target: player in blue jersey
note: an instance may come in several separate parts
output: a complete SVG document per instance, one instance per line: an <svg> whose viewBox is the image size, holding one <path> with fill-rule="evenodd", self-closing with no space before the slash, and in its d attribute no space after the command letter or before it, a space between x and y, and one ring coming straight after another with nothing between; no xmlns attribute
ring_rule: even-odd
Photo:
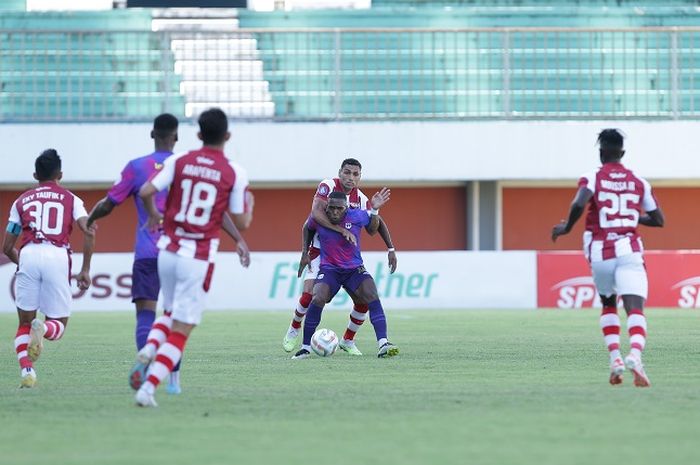
<svg viewBox="0 0 700 465"><path fill-rule="evenodd" d="M332 229L322 226L310 217L304 227L305 250L310 245L316 232L320 243L321 263L314 287L312 300L305 318L302 348L291 358L302 359L310 357L310 340L320 321L323 308L342 287L358 296L364 302L368 302L370 318L375 330L378 346L378 358L398 355L399 349L388 341L386 319L373 278L365 269L361 255L360 238L362 228L366 228L369 233L373 234L379 229L380 221L377 210L390 199L390 189L384 188L371 198L371 210L348 209L347 196L341 192L332 192L328 197L328 202L325 211L330 222L334 225L339 225L351 233L352 237L347 237Z"/></svg>
<svg viewBox="0 0 700 465"><path fill-rule="evenodd" d="M173 150L178 138L178 121L176 117L165 112L155 118L151 135L156 149L153 153L131 160L122 171L121 178L108 192L106 197L96 204L89 216L88 228L97 220L110 214L114 208L130 197L134 199L138 217L132 278L132 299L136 307L136 321L135 336L137 351L146 345L149 332L154 325L166 333L170 330L171 321L168 309L164 315L156 320L156 309L160 286L157 264L158 250L156 245L161 235L161 231L152 231L147 228L148 214L142 201L138 195L139 189L157 173L161 170L166 159L173 154ZM243 266L247 267L250 259L247 245L227 214L223 228L238 244L238 252ZM171 374L167 388L168 393L176 394L181 392L178 366ZM168 191L164 190L156 194L156 205L159 211L164 212ZM131 380L133 387L138 388L133 382L140 384L140 380Z"/></svg>

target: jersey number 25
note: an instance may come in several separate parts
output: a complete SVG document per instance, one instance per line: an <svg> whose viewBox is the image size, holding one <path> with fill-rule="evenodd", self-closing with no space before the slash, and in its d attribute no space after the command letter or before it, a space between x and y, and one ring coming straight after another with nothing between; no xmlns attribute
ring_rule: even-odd
<svg viewBox="0 0 700 465"><path fill-rule="evenodd" d="M636 227L639 219L639 211L635 206L639 204L640 197L636 194L630 193L626 193L618 194L610 192L599 192L598 196L598 200L601 204L608 203L608 205L601 206L599 213L599 221L601 229L602 228Z"/></svg>

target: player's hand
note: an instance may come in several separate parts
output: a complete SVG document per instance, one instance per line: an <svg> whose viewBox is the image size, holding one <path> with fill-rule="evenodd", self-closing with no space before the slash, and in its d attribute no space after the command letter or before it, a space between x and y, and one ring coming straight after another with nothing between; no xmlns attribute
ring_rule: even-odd
<svg viewBox="0 0 700 465"><path fill-rule="evenodd" d="M393 274L397 268L397 259L395 251L391 251L389 252L388 253L388 264L390 269L390 273Z"/></svg>
<svg viewBox="0 0 700 465"><path fill-rule="evenodd" d="M371 200L371 205L374 209L378 209L388 202L390 198L390 188L384 187L378 192L374 194Z"/></svg>
<svg viewBox="0 0 700 465"><path fill-rule="evenodd" d="M561 222L553 227L551 235L552 241L555 242L559 236L568 234L570 230L567 230L566 223L563 219Z"/></svg>
<svg viewBox="0 0 700 465"><path fill-rule="evenodd" d="M301 278L304 269L308 267L310 271L310 263L311 261L308 252L304 252L301 257L299 265L297 277Z"/></svg>
<svg viewBox="0 0 700 465"><path fill-rule="evenodd" d="M83 290L87 290L90 287L91 283L91 278L89 274L89 271L82 270L77 276L76 278L79 289Z"/></svg>
<svg viewBox="0 0 700 465"><path fill-rule="evenodd" d="M162 226L163 219L163 215L159 214L157 215L149 215L146 227L149 231L154 232L158 231Z"/></svg>
<svg viewBox="0 0 700 465"><path fill-rule="evenodd" d="M352 234L352 232L346 229L341 228L340 232L346 240L352 244L353 246L357 246L357 241L356 237Z"/></svg>
<svg viewBox="0 0 700 465"><path fill-rule="evenodd" d="M250 264L250 251L245 241L240 241L237 245L236 251L239 256L240 263L244 268L248 268Z"/></svg>

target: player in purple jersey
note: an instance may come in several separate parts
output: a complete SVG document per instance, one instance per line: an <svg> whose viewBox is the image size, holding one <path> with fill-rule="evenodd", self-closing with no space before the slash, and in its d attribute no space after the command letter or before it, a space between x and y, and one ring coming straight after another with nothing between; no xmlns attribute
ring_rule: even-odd
<svg viewBox="0 0 700 465"><path fill-rule="evenodd" d="M146 345L148 335L154 324L160 285L157 269L158 249L156 245L161 235L161 231L151 231L146 226L148 214L141 199L138 195L139 189L157 173L161 170L166 159L173 154L173 150L178 138L178 119L170 114L164 113L155 118L151 135L154 141L155 151L148 155L131 160L122 171L121 178L109 191L106 197L96 204L88 219L88 226L92 225L95 221L108 215L129 197L133 198L137 209L138 223L136 231L135 254L132 275L132 300L135 304L137 321L135 331L135 336L137 351ZM238 231L230 220L225 218L224 229L238 244L238 252L243 266L248 267L250 259L248 247ZM179 365L172 372L167 389L168 393L180 393ZM167 189L156 194L156 205L160 212L164 212L167 195ZM170 324L169 309L165 309L167 314L157 320L156 324L167 330Z"/></svg>
<svg viewBox="0 0 700 465"><path fill-rule="evenodd" d="M311 216L304 227L304 238L306 247L310 245L315 232L320 242L321 261L319 271L313 290L313 296L304 323L302 348L294 355L293 359L302 359L310 357L310 340L320 321L323 308L342 287L358 296L363 302L368 302L370 318L375 330L378 346L378 358L398 355L399 349L388 341L386 319L374 280L364 267L360 249L360 236L362 228L366 228L369 233L373 234L379 229L380 221L377 210L388 201L390 196L390 189L384 188L371 198L371 210L367 211L356 209L348 210L347 196L341 192L333 192L329 195L326 210L327 219L334 225L339 225L352 234L354 241L334 230L320 225Z"/></svg>

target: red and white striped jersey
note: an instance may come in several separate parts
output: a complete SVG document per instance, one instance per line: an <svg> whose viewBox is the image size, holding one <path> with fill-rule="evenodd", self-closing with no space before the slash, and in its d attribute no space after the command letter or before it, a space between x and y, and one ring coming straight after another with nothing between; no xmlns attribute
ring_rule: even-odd
<svg viewBox="0 0 700 465"><path fill-rule="evenodd" d="M643 211L652 211L658 208L651 186L645 179L635 176L633 172L619 163L606 163L597 172L582 176L579 181L579 187L584 187L592 192L585 224L584 241L584 253L589 261L596 262L643 251L643 245L637 230L640 216Z"/></svg>
<svg viewBox="0 0 700 465"><path fill-rule="evenodd" d="M21 226L20 249L30 243L50 243L58 247L70 248L69 240L73 225L73 221L88 216L82 200L66 189L60 186L55 181L46 181L20 195L10 209L9 222Z"/></svg>
<svg viewBox="0 0 700 465"><path fill-rule="evenodd" d="M212 262L219 245L219 234L224 214L227 209L236 215L246 211L245 199L248 186L248 178L243 168L227 159L222 151L204 147L203 148L167 158L162 169L150 181L159 191L169 187L163 224L163 234L159 240L158 247L185 257L194 258Z"/></svg>
<svg viewBox="0 0 700 465"><path fill-rule="evenodd" d="M319 185L315 194L315 198L319 198L327 201L331 192L345 192L339 178L324 179ZM371 210L371 205L369 199L359 188L354 187L348 195L348 208L352 209ZM310 258L313 259L319 255L320 242L316 233L312 243L312 248L310 252Z"/></svg>

